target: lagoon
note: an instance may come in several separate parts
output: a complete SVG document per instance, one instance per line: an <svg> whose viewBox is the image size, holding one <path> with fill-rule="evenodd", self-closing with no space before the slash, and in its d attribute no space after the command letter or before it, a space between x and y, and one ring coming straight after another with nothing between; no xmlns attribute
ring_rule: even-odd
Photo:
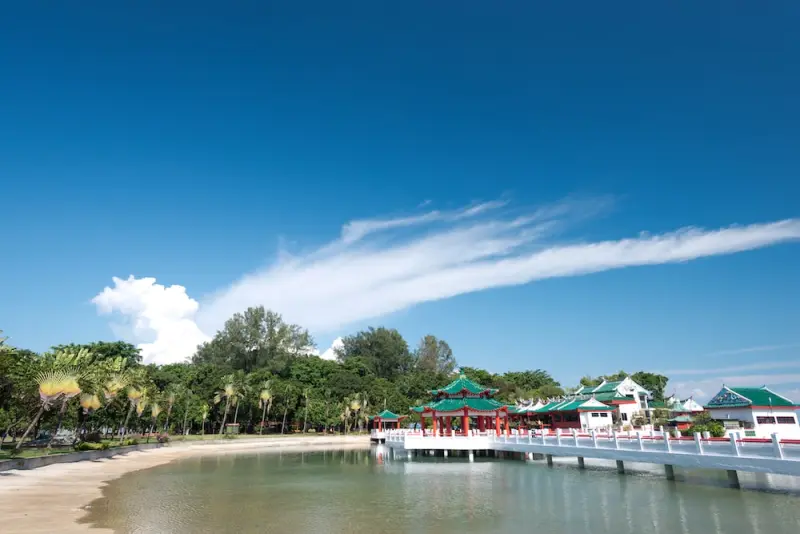
<svg viewBox="0 0 800 534"><path fill-rule="evenodd" d="M509 533L530 532L575 534L636 533L682 534L795 533L800 531L800 489L795 478L764 475L742 476L743 490L727 489L723 472L679 472L677 482L666 481L661 470L638 470L620 477L611 465L579 470L571 463L558 463L550 468L543 462L478 458L472 463L460 458L415 458L412 462L390 459L381 448L357 450L240 453L188 458L147 470L130 473L108 484L101 499L92 502L84 522L120 533L160 533L189 534L218 532L317 533Z"/></svg>

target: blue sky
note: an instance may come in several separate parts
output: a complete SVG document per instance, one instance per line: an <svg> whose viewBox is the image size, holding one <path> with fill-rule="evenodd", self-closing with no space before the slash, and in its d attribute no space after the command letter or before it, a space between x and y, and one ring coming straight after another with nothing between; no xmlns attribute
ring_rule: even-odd
<svg viewBox="0 0 800 534"><path fill-rule="evenodd" d="M0 64L4 77L0 106L0 177L4 202L0 283L0 326L16 345L42 350L57 343L122 337L145 345L157 362L175 359L219 326L230 309L260 303L312 328L322 352L337 338L370 324L397 327L411 342L431 332L450 342L460 362L497 371L543 367L569 385L583 375L637 369L673 371L671 387L710 394L722 379L771 384L800 398L798 238L800 147L800 41L794 27L800 8L796 2L771 2L769 7L726 2L565 6L523 2L409 2L389 7L383 3L239 2L232 8L209 2L142 2L125 6L92 1L60 6L29 3L7 6L0 27ZM670 234L691 225L704 231Z"/></svg>

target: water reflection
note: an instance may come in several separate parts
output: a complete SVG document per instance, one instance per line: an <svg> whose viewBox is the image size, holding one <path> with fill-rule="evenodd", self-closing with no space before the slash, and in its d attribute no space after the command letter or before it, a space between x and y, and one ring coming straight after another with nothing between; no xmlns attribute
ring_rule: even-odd
<svg viewBox="0 0 800 534"><path fill-rule="evenodd" d="M523 462L476 457L473 463L464 458L438 458L416 457L411 461L396 458L384 447L369 449L296 453L233 454L196 458L129 475L108 485L103 498L93 503L87 522L123 533L282 532L459 533L536 531L551 534L655 533L668 534L794 533L800 531L800 500L791 492L738 491L707 484L672 482L645 470L639 474L620 476L612 469L581 470L563 463L549 469L543 462ZM773 484L775 480L753 477L751 484ZM695 475L691 473L682 475L691 480Z"/></svg>

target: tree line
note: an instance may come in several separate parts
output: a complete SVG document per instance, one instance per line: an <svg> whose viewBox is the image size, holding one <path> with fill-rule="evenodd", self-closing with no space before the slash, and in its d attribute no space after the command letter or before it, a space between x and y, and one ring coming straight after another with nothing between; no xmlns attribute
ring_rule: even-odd
<svg viewBox="0 0 800 534"><path fill-rule="evenodd" d="M0 430L3 442L34 438L44 429L53 437L63 428L75 430L75 439L99 433L121 441L132 433L220 433L231 423L247 433L285 433L298 431L351 432L366 428L369 417L384 409L408 415L408 407L429 401L428 391L449 383L458 364L448 343L430 334L411 347L397 330L371 327L344 338L335 362L315 356L315 341L305 328L285 322L281 315L258 306L232 316L210 341L199 346L189 362L163 365L144 365L137 347L121 341L59 345L42 354L9 345L0 337ZM533 398L547 399L567 393L549 373L540 369L494 374L479 368L461 367L461 371L480 384L499 389L498 399L505 402Z"/></svg>

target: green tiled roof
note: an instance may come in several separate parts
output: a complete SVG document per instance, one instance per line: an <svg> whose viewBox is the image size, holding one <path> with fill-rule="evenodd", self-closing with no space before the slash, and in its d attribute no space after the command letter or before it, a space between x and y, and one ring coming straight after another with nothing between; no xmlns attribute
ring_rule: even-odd
<svg viewBox="0 0 800 534"><path fill-rule="evenodd" d="M487 388L476 383L469 379L462 373L458 378L446 386L442 388L431 390L429 392L432 396L447 395L456 395L465 393L476 394L480 394L484 393L490 395L494 395L498 391L497 389Z"/></svg>
<svg viewBox="0 0 800 534"><path fill-rule="evenodd" d="M651 409L666 409L667 407L666 403L663 401L650 401L647 406Z"/></svg>
<svg viewBox="0 0 800 534"><path fill-rule="evenodd" d="M608 392L594 393L593 396L596 400L603 402L608 402L616 400L633 400L632 397L628 397L619 393L618 391L614 390Z"/></svg>
<svg viewBox="0 0 800 534"><path fill-rule="evenodd" d="M564 402L562 401L553 401L548 403L536 410L535 409L535 413L545 413L550 411L555 407Z"/></svg>
<svg viewBox="0 0 800 534"><path fill-rule="evenodd" d="M791 401L770 390L765 386L758 388L744 388L723 386L723 389L713 397L705 407L708 408L730 408L756 406L794 407L798 406Z"/></svg>
<svg viewBox="0 0 800 534"><path fill-rule="evenodd" d="M616 392L617 388L623 381L615 381L613 382L607 382L599 386L592 391L593 394L605 393L609 393Z"/></svg>
<svg viewBox="0 0 800 534"><path fill-rule="evenodd" d="M676 417L675 417L668 420L668 422L673 423L689 423L693 421L693 417L686 415L681 415Z"/></svg>
<svg viewBox="0 0 800 534"><path fill-rule="evenodd" d="M412 407L411 410L420 414L427 409L434 410L438 412L451 412L463 410L464 407L474 411L494 412L507 406L493 399L483 398L447 398L429 403L422 406Z"/></svg>
<svg viewBox="0 0 800 534"><path fill-rule="evenodd" d="M388 410L383 410L382 412L373 417L373 419L377 417L383 420L398 420L402 417L406 417L405 416L401 416L394 413Z"/></svg>

